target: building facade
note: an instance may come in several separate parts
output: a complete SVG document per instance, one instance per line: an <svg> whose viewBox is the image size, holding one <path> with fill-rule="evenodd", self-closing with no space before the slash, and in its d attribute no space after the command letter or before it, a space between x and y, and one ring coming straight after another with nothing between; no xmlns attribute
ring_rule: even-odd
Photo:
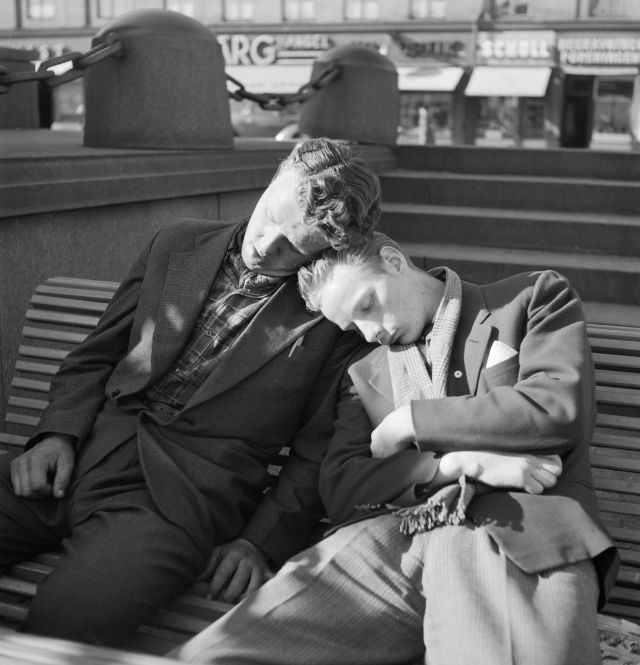
<svg viewBox="0 0 640 665"><path fill-rule="evenodd" d="M215 33L221 45L227 73L253 92L293 93L309 81L313 61L329 49L348 44L366 45L388 56L396 66L401 97L400 141L505 145L631 148L640 132L640 111L638 75L640 64L640 1L631 0L9 0L0 4L0 46L35 49L40 61L72 51L86 52L94 35L121 14L138 9L164 9L180 12L199 20ZM299 109L292 105L282 112L261 111L254 102L230 102L237 133L270 135L295 122ZM51 121L57 126L82 122L82 82L77 81L55 88Z"/></svg>

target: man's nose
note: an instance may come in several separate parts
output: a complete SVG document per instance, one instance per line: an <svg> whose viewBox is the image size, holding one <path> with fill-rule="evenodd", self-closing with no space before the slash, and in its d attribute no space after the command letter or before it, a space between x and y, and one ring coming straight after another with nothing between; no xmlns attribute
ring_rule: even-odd
<svg viewBox="0 0 640 665"><path fill-rule="evenodd" d="M366 341L370 343L379 343L382 332L379 326L372 325L368 326L359 326L362 334Z"/></svg>
<svg viewBox="0 0 640 665"><path fill-rule="evenodd" d="M281 233L276 229L266 229L261 235L257 244L258 252L263 256L270 256L275 255L279 252L282 241Z"/></svg>

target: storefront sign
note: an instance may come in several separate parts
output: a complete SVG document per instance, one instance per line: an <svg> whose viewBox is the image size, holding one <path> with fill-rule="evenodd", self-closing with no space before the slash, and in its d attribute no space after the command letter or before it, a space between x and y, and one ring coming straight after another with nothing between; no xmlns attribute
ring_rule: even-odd
<svg viewBox="0 0 640 665"><path fill-rule="evenodd" d="M640 34L636 33L624 34L580 34L572 33L568 35L562 35L558 37L558 51L560 65L593 66L635 66L640 65Z"/></svg>
<svg viewBox="0 0 640 665"><path fill-rule="evenodd" d="M476 58L477 64L495 64L499 65L510 64L553 64L555 57L555 33L551 31L514 31L510 32L482 32L478 34Z"/></svg>
<svg viewBox="0 0 640 665"><path fill-rule="evenodd" d="M334 44L327 34L315 34L296 34L282 35L262 34L258 35L246 34L220 34L216 36L221 46L226 65L236 66L241 65L253 65L264 66L276 64L300 64L313 62L319 55Z"/></svg>
<svg viewBox="0 0 640 665"><path fill-rule="evenodd" d="M465 56L467 49L467 43L458 37L448 39L431 35L422 35L395 33L390 34L393 43L402 55L409 59L424 58L450 62L454 61L458 61Z"/></svg>

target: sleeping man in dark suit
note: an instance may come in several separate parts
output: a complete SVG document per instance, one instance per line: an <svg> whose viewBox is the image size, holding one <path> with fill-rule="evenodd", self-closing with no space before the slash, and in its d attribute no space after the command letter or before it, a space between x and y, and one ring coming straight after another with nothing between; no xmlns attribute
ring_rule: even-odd
<svg viewBox="0 0 640 665"><path fill-rule="evenodd" d="M338 410L335 433L321 468L320 490L331 520L341 528L292 559L274 577L224 617L184 645L178 654L186 660L224 665L313 665L421 663L440 665L597 665L600 661L596 616L616 573L617 553L598 517L588 458L594 418L593 367L580 300L565 278L552 270L520 274L486 286L465 283L449 268L420 271L393 241L376 233L363 247L331 252L298 271L301 291L311 310L318 310L344 330L356 330L369 342L349 368Z"/></svg>
<svg viewBox="0 0 640 665"><path fill-rule="evenodd" d="M0 567L41 552L62 549L61 562L37 591L24 631L109 645L122 644L158 609L205 571L211 596L233 602L262 583L286 559L306 545L322 511L317 484L320 463L332 433L341 363L360 342L318 315L309 314L298 292L294 272L323 249L357 243L370 233L379 215L380 184L376 175L346 144L316 138L295 146L260 199L248 223L225 227L205 221L183 220L163 228L139 256L95 330L65 361L53 381L49 406L26 452L9 464L0 460ZM268 466L283 445L293 452L273 491L265 495Z"/></svg>

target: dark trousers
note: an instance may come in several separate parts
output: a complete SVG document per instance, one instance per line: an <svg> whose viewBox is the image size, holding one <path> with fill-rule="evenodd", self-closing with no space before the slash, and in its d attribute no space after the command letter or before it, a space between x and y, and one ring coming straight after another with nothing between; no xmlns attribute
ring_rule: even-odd
<svg viewBox="0 0 640 665"><path fill-rule="evenodd" d="M61 550L62 554L59 564L39 587L22 630L32 633L110 646L120 646L133 636L137 628L195 579L205 566L204 557L183 529L165 520L155 507L145 484L137 458L135 442L131 440L118 448L81 478L73 478L65 499L30 500L14 497L7 456L0 456L0 568L42 552Z"/></svg>

